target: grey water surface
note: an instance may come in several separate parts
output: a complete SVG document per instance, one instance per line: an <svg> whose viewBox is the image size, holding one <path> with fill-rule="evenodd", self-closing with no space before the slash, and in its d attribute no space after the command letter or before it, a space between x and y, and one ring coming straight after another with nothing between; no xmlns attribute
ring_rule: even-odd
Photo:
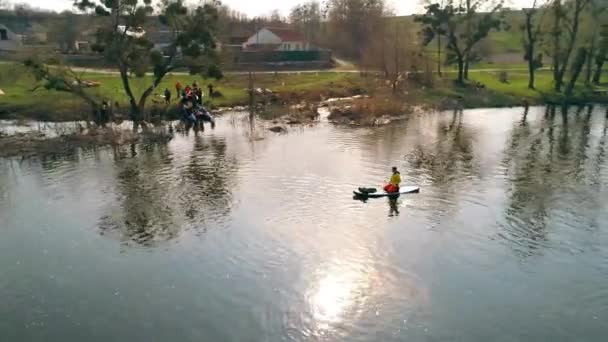
<svg viewBox="0 0 608 342"><path fill-rule="evenodd" d="M606 341L608 337L608 215L607 108L575 108L485 109L422 115L384 127L361 128L320 123L311 127L293 127L286 135L254 130L236 113L219 118L217 128L197 135L177 135L170 143L102 148L23 160L18 158L0 160L0 341L410 341ZM359 186L379 186L388 179L391 165L399 166L405 184L421 186L421 193L401 197L395 203L387 199L353 200L352 190Z"/></svg>

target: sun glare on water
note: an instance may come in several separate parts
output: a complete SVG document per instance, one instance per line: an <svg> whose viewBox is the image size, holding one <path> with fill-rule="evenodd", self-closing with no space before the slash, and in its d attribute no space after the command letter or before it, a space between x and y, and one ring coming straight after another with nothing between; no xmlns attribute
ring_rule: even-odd
<svg viewBox="0 0 608 342"><path fill-rule="evenodd" d="M313 317L316 323L316 328L321 331L328 330L333 326L354 320L363 311L365 299L370 286L369 281L369 274L361 270L357 270L347 267L347 265L334 264L329 269L325 269L319 279L311 289L309 299Z"/></svg>

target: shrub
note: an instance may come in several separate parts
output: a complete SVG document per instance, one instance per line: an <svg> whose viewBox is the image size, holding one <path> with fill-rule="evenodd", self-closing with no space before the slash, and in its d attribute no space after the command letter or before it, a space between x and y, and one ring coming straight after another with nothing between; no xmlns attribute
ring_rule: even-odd
<svg viewBox="0 0 608 342"><path fill-rule="evenodd" d="M499 82L504 83L509 83L508 77L508 73L505 71L501 71L500 73L499 71L498 78Z"/></svg>

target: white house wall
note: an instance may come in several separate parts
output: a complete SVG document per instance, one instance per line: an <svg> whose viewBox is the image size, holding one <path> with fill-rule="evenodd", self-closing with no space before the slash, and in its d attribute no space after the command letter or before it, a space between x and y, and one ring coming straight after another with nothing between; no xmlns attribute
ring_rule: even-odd
<svg viewBox="0 0 608 342"><path fill-rule="evenodd" d="M6 30L8 40L0 40L0 51L11 51L11 52L19 50L21 46L21 42L18 36L5 26L1 24L0 25L0 29Z"/></svg>
<svg viewBox="0 0 608 342"><path fill-rule="evenodd" d="M310 50L310 46L307 42L299 41L296 41L292 42L282 42L278 49L278 50L285 51L305 51Z"/></svg>
<svg viewBox="0 0 608 342"><path fill-rule="evenodd" d="M270 45L281 44L282 42L281 38L276 35L269 30L263 29L251 37L246 41L244 45L257 45L255 44L264 45Z"/></svg>

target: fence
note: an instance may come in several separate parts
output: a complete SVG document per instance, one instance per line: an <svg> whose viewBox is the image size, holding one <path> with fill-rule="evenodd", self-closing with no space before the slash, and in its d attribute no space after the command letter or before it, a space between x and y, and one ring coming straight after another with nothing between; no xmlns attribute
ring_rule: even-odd
<svg viewBox="0 0 608 342"><path fill-rule="evenodd" d="M322 63L324 62L329 63L331 60L331 52L326 50L314 50L312 51L245 51L241 52L238 58L238 62L241 64L264 63L294 63L311 62Z"/></svg>

